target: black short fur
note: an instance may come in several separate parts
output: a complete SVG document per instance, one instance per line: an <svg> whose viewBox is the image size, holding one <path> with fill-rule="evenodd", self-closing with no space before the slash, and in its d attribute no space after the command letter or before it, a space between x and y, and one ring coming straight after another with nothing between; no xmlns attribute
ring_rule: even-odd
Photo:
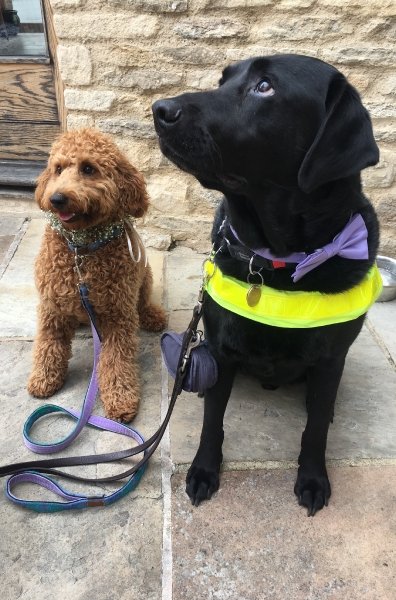
<svg viewBox="0 0 396 600"><path fill-rule="evenodd" d="M336 68L314 58L295 55L278 55L250 59L225 68L218 89L209 92L189 93L153 104L154 118L161 148L165 155L182 169L194 175L203 186L223 192L224 199L216 214L212 235L216 248L220 247L224 236L232 236L228 225L220 231L220 226L225 216L249 248L268 247L278 257L301 251L309 253L331 241L354 213L361 213L368 230L369 260L349 260L335 256L293 284L288 268L263 272L265 284L278 289L316 291L335 293L349 289L360 282L374 262L378 247L378 222L373 208L361 191L360 170L378 162L378 149L374 140L370 118L356 91ZM362 327L364 316L346 323L308 329L285 329L262 325L229 312L207 297L204 309L206 337L219 365L219 382L205 393L205 411L200 447L187 475L187 492L195 505L208 498L218 489L223 437L223 418L236 370L241 369L254 373L268 389L304 377L307 383L308 420L302 439L295 493L311 515L326 505L331 492L324 461L327 435L347 351ZM225 248L215 258L223 272L246 281L248 270L247 264L232 258Z"/></svg>

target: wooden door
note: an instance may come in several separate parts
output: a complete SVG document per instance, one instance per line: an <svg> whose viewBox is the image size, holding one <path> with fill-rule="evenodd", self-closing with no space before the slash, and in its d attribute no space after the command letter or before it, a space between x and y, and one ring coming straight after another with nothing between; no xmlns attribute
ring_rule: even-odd
<svg viewBox="0 0 396 600"><path fill-rule="evenodd" d="M0 185L26 185L33 182L36 174L40 171L46 161L52 142L61 129L55 87L54 67L49 53L42 9L41 0L0 0L2 19L0 23L0 90ZM29 19L36 22L27 23L21 18L25 15ZM41 24L37 17L41 12L42 18ZM36 1L36 11L34 5Z"/></svg>

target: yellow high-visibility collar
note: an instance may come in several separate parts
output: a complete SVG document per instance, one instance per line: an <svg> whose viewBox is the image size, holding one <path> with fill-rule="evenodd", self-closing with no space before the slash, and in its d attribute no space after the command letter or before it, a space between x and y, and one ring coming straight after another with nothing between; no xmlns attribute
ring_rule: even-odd
<svg viewBox="0 0 396 600"><path fill-rule="evenodd" d="M322 326L349 321L358 317L365 313L378 297L382 289L382 278L375 264L360 283L347 291L335 294L325 294L320 292L290 291L278 290L264 285L260 286L261 296L255 306L250 306L247 302L247 295L252 285L229 276L224 275L216 264L209 260L204 264L204 271L206 279L205 289L215 302L221 306L243 317L254 320L260 323L283 328L308 328Z"/></svg>

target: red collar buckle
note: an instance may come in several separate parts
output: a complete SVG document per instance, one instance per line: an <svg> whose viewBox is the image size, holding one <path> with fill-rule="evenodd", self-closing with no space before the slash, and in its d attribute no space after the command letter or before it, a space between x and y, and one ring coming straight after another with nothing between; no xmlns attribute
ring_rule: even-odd
<svg viewBox="0 0 396 600"><path fill-rule="evenodd" d="M281 268L285 268L286 266L286 262L284 261L273 260L272 263L272 264L275 270L276 269Z"/></svg>

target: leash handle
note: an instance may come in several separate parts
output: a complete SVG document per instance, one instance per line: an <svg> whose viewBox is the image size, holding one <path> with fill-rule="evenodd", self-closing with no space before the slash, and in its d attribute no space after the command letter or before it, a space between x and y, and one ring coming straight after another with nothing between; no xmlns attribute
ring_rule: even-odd
<svg viewBox="0 0 396 600"><path fill-rule="evenodd" d="M44 474L34 471L27 471L14 474L7 480L6 495L9 500L18 505L36 512L56 512L74 509L80 509L92 507L106 506L115 502L136 488L148 464L144 463L134 472L127 482L114 492L106 495L98 496L87 496L70 492L65 489L52 479ZM21 483L31 483L47 489L63 499L62 501L25 500L14 493L14 487ZM143 444L144 440L138 432L122 424L99 417L91 417L87 423L98 428L123 434L136 440L139 444ZM53 475L64 476L65 474L48 469ZM75 413L76 419L79 412L63 410L70 414ZM93 480L97 483L101 480ZM83 481L83 478L77 478Z"/></svg>

